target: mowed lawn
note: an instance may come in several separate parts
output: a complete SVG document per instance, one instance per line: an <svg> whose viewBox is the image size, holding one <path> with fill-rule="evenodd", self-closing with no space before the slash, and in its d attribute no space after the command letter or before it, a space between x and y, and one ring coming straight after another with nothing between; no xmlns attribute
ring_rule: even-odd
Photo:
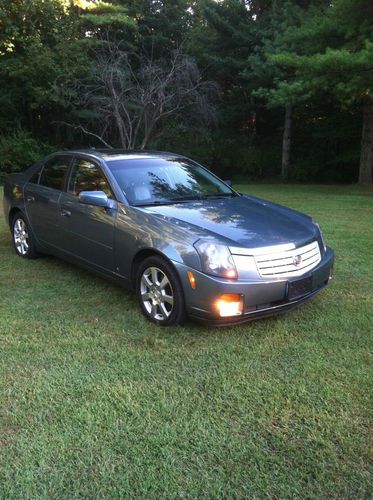
<svg viewBox="0 0 373 500"><path fill-rule="evenodd" d="M153 326L141 317L134 295L60 260L46 257L31 262L16 257L4 219L0 220L0 498L107 498L130 497L142 498L335 497L368 498L372 496L371 414L372 402L373 269L373 191L350 186L242 185L237 188L309 213L322 225L328 242L336 251L335 277L330 286L310 303L285 315L230 328L210 329L190 322L182 327L164 329Z"/></svg>

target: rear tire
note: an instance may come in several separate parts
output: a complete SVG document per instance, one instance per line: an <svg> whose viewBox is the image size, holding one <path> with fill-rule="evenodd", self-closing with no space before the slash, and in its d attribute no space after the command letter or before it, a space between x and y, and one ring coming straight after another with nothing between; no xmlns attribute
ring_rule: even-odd
<svg viewBox="0 0 373 500"><path fill-rule="evenodd" d="M141 310L146 318L160 326L170 326L180 324L184 322L186 318L183 290L178 276L172 265L166 260L158 256L152 256L147 258L140 264L137 275L136 286L136 290Z"/></svg>
<svg viewBox="0 0 373 500"><path fill-rule="evenodd" d="M33 236L29 225L25 216L21 212L17 212L14 216L12 220L11 227L13 244L17 255L23 258L33 259L37 258L39 254L37 252Z"/></svg>

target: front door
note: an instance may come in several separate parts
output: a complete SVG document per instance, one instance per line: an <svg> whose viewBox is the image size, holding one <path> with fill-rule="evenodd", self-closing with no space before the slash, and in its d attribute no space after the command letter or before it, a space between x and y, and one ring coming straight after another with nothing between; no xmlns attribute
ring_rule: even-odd
<svg viewBox="0 0 373 500"><path fill-rule="evenodd" d="M114 271L113 247L114 243L114 227L117 210L84 204L79 201L79 193L83 191L104 191L110 198L112 195L109 184L99 165L88 159L75 158L66 192L62 193L59 202L60 221L62 232L62 249L72 254L85 262L107 271Z"/></svg>

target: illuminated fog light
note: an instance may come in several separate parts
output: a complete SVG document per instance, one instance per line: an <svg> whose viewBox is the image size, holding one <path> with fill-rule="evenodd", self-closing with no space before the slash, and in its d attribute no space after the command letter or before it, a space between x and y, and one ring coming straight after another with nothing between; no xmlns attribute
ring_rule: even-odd
<svg viewBox="0 0 373 500"><path fill-rule="evenodd" d="M243 296L239 294L224 294L219 299L216 304L217 309L219 313L220 317L238 316L243 313Z"/></svg>

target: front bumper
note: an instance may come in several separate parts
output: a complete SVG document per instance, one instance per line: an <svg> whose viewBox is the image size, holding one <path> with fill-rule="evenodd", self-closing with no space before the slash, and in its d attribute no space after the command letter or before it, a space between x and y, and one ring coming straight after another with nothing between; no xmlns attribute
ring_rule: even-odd
<svg viewBox="0 0 373 500"><path fill-rule="evenodd" d="M221 326L244 323L248 321L282 313L287 311L311 299L327 285L331 278L334 261L334 251L329 247L319 264L311 271L302 276L291 279L277 279L267 280L263 279L253 280L240 280L234 281L212 277L192 269L196 279L196 289L191 289L187 273L190 269L182 264L174 263L179 273L183 285L186 309L190 317L194 319L204 321L212 325ZM244 308L243 315L223 318L219 317L215 304L223 294L240 294L244 296ZM288 291L289 283L303 278L310 278L311 288L309 292L294 299L288 299Z"/></svg>

